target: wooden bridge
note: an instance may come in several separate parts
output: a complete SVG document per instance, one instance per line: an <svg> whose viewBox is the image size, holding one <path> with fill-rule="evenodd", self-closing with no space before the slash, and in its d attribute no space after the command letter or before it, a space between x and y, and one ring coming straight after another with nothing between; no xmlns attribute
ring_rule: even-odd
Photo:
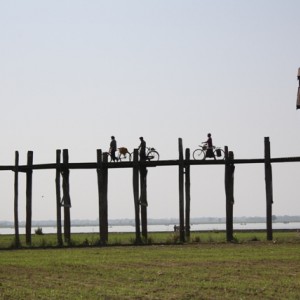
<svg viewBox="0 0 300 300"><path fill-rule="evenodd" d="M15 151L15 165L0 166L0 171L14 171L14 211L15 241L17 248L20 244L18 210L18 192L19 173L23 171L26 175L26 244L31 245L32 213L32 180L33 170L56 169L55 185L56 189L57 240L59 245L63 245L62 226L62 209L64 214L64 242L71 243L71 219L70 215L71 201L69 183L70 169L93 169L97 170L99 205L99 231L101 244L105 245L108 240L108 199L107 195L108 185L108 170L114 168L131 168L133 172L133 195L135 214L135 223L136 243L141 243L141 237L147 239L147 179L148 167L178 166L179 214L179 227L180 241L184 242L190 238L190 167L201 165L223 165L225 169L226 220L226 233L227 241L233 241L233 216L234 194L234 178L235 164L264 164L265 168L266 212L266 225L267 239L272 241L272 210L273 198L272 175L272 163L293 162L300 162L300 157L270 158L270 141L266 136L264 142L265 149L264 158L260 159L234 159L234 153L225 146L225 160L190 160L190 149L186 149L184 154L181 137L178 141L179 158L175 160L147 161L139 161L138 149L134 149L133 161L121 162L108 162L107 154L97 149L97 162L70 163L68 150L56 150L56 163L33 165L33 151L27 151L27 165L19 165L19 152Z"/></svg>

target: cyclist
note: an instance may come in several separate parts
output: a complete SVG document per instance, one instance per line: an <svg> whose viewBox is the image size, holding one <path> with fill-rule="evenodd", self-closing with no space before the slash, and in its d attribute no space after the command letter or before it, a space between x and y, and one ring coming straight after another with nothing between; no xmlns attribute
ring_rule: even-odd
<svg viewBox="0 0 300 300"><path fill-rule="evenodd" d="M207 145L207 149L205 154L205 158L208 157L208 158L212 158L216 159L216 158L213 152L213 144L212 140L211 135L209 132L207 136L208 137L207 141L203 142L202 143Z"/></svg>

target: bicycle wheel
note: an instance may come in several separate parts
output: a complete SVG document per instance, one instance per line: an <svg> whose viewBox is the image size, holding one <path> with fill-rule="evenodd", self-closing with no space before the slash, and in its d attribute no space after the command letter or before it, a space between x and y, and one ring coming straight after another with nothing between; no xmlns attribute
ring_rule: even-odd
<svg viewBox="0 0 300 300"><path fill-rule="evenodd" d="M156 151L151 151L147 154L147 158L150 162L150 160L154 161L158 161L159 159L159 153Z"/></svg>
<svg viewBox="0 0 300 300"><path fill-rule="evenodd" d="M219 148L220 149L215 149L214 151L214 155L216 159L220 160L224 160L225 158L225 154L224 150Z"/></svg>
<svg viewBox="0 0 300 300"><path fill-rule="evenodd" d="M193 156L194 160L203 160L205 157L205 153L204 151L200 149L196 149L193 153Z"/></svg>

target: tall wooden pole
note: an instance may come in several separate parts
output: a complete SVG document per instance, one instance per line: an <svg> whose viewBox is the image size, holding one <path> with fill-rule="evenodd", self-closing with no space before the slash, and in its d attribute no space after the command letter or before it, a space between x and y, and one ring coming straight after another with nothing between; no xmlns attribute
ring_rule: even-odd
<svg viewBox="0 0 300 300"><path fill-rule="evenodd" d="M19 152L17 151L15 151L15 159L14 178L14 218L15 236L15 246L18 248L20 246L19 229L18 209L18 185L19 179L18 181L19 167Z"/></svg>
<svg viewBox="0 0 300 300"><path fill-rule="evenodd" d="M63 196L64 216L64 234L65 242L70 243L71 241L71 224L70 211L71 203L69 185L69 167L68 169L69 157L68 151L67 149L63 149L63 168L62 172L63 182Z"/></svg>
<svg viewBox="0 0 300 300"><path fill-rule="evenodd" d="M101 238L103 238L103 234L101 234L102 229L101 222L102 217L101 216L102 211L103 193L103 186L101 174L102 174L102 150L98 149L97 150L97 174L98 190L99 214L99 233L100 241L102 242Z"/></svg>
<svg viewBox="0 0 300 300"><path fill-rule="evenodd" d="M185 242L184 220L184 165L183 152L183 148L182 139L180 138L178 139L179 151L179 211L180 239L181 242Z"/></svg>
<svg viewBox="0 0 300 300"><path fill-rule="evenodd" d="M185 227L186 237L188 241L190 238L190 199L191 201L190 192L190 167L189 163L190 157L190 149L187 148L185 154L185 160L186 158L185 167L185 188L186 208Z"/></svg>
<svg viewBox="0 0 300 300"><path fill-rule="evenodd" d="M140 224L139 197L139 172L138 153L138 149L134 149L134 153L133 160L134 164L133 169L133 190L134 198L135 216L136 236L136 243L141 243Z"/></svg>
<svg viewBox="0 0 300 300"><path fill-rule="evenodd" d="M266 213L267 233L267 240L271 240L273 239L272 226L272 214L273 194L272 173L271 159L270 142L269 137L265 137L264 139L265 151L265 174L266 194Z"/></svg>
<svg viewBox="0 0 300 300"><path fill-rule="evenodd" d="M32 176L33 170L32 172L33 158L33 153L32 151L28 151L27 156L27 163L28 169L26 172L26 243L27 245L31 245L31 238L32 218Z"/></svg>
<svg viewBox="0 0 300 300"><path fill-rule="evenodd" d="M227 241L232 241L233 239L233 215L234 195L234 175L235 167L233 163L234 155L232 151L228 151L228 147L226 145L225 147L225 161L226 159L225 166L225 183L226 205L226 233Z"/></svg>
<svg viewBox="0 0 300 300"><path fill-rule="evenodd" d="M105 237L106 243L108 240L108 169L107 166L104 170L104 179L103 177L104 185L104 211L105 229ZM103 157L103 161L105 165L106 166L108 162L108 154L106 153L104 153Z"/></svg>
<svg viewBox="0 0 300 300"><path fill-rule="evenodd" d="M140 167L140 200L139 202L141 206L141 220L142 234L143 238L147 240L148 233L147 230L147 205L148 207L147 198L147 174L148 172L146 167L142 165Z"/></svg>
<svg viewBox="0 0 300 300"><path fill-rule="evenodd" d="M296 108L299 109L300 109L300 67L298 70L298 74L297 79L298 77L299 85L297 95L297 99Z"/></svg>
<svg viewBox="0 0 300 300"><path fill-rule="evenodd" d="M61 187L60 189L61 181L61 150L56 150L56 177L55 181L56 191L56 207L57 227L57 241L59 246L62 246L63 244L62 233L62 228L61 209Z"/></svg>
<svg viewBox="0 0 300 300"><path fill-rule="evenodd" d="M108 241L108 203L107 195L108 175L108 170L106 165L108 161L108 157L106 153L105 152L102 156L102 152L101 150L97 150L97 170L98 184L99 206L99 226L100 240L102 245L106 245Z"/></svg>

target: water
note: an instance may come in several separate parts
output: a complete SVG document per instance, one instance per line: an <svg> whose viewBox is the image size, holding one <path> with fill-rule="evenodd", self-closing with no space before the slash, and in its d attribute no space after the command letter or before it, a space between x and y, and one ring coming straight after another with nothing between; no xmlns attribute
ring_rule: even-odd
<svg viewBox="0 0 300 300"><path fill-rule="evenodd" d="M191 224L191 231L211 231L226 230L226 223L216 223L212 224ZM234 230L266 230L266 223L234 223L233 226ZM99 233L99 226L73 226L71 229L71 233ZM148 225L148 232L174 232L174 225ZM275 229L291 229L300 230L300 222L291 222L289 223L273 223L272 228ZM109 226L109 232L135 232L135 226ZM14 229L12 226L7 228L0 228L0 234L14 234ZM43 233L56 233L57 231L56 227L42 227ZM19 234L25 234L25 227L19 227ZM32 234L34 234L35 228L34 226L32 229Z"/></svg>

